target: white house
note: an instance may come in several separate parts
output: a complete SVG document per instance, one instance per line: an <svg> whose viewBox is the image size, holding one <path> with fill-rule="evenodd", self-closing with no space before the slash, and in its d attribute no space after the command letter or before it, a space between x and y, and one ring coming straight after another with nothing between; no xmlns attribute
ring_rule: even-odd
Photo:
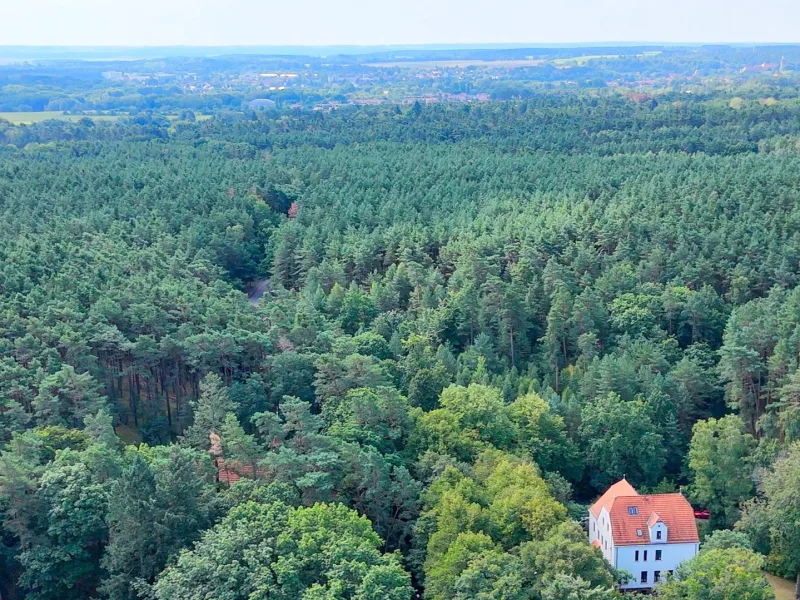
<svg viewBox="0 0 800 600"><path fill-rule="evenodd" d="M621 589L640 590L652 588L659 578L673 572L681 562L694 557L699 549L699 538L693 508L681 493L641 495L624 479L610 487L589 510L589 534L591 543L602 551L606 559L613 567L629 572L633 576Z"/></svg>

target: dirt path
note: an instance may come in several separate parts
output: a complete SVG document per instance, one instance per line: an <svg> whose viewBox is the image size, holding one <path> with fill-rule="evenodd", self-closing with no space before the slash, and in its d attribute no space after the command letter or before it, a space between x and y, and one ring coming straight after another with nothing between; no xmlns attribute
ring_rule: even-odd
<svg viewBox="0 0 800 600"><path fill-rule="evenodd" d="M250 303L255 306L259 304L262 296L271 289L270 280L268 279L253 281L251 291L248 296Z"/></svg>
<svg viewBox="0 0 800 600"><path fill-rule="evenodd" d="M767 573L765 575L775 592L776 600L794 600L795 596L795 587L793 582Z"/></svg>

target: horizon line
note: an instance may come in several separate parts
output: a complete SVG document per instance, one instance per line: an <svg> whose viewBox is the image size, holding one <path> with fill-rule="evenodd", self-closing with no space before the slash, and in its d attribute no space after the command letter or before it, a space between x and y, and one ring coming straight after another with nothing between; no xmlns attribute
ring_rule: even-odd
<svg viewBox="0 0 800 600"><path fill-rule="evenodd" d="M606 41L538 42L471 42L467 43L453 42L362 44L357 43L313 44L294 43L280 44L121 44L116 45L102 44L81 44L77 45L67 44L0 44L2 49L19 48L30 49L35 48L56 49L144 49L185 48L197 49L202 48L355 48L421 48L430 47L468 49L481 49L489 47L514 49L558 47L562 48L602 46L662 46L687 47L725 45L730 46L800 46L800 41L791 42L787 41L776 42L756 41L688 41L604 40Z"/></svg>

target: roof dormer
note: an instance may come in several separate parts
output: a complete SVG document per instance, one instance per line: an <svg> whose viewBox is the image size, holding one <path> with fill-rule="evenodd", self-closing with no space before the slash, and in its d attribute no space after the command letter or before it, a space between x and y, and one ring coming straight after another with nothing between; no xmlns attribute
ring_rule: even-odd
<svg viewBox="0 0 800 600"><path fill-rule="evenodd" d="M667 543L668 539L668 529L666 525L657 513L653 512L648 519L647 524L649 531L650 542L653 544L663 543Z"/></svg>
<svg viewBox="0 0 800 600"><path fill-rule="evenodd" d="M596 529L611 537L610 543L617 546L700 543L693 508L681 493L639 495L624 479L609 488L590 509L591 516L595 519Z"/></svg>

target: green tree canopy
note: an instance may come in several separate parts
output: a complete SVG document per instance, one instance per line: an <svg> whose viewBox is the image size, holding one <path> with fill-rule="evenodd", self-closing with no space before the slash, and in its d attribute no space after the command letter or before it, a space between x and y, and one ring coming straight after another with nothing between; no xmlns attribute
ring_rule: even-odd
<svg viewBox="0 0 800 600"><path fill-rule="evenodd" d="M293 509L279 502L267 505L250 502L234 508L222 522L207 533L192 551L182 551L176 564L167 568L155 583L154 592L158 600L222 597L232 600L258 597L282 599L304 599L331 598L361 600L409 600L412 595L410 577L403 569L396 555L381 555L378 549L382 543L366 519L343 506L319 504L313 507Z"/></svg>
<svg viewBox="0 0 800 600"><path fill-rule="evenodd" d="M726 598L737 598L757 600L774 600L775 594L761 571L764 562L761 556L747 549L733 548L731 549L714 549L702 552L694 558L683 563L678 567L675 577L657 585L655 589L655 596L660 599L712 600Z"/></svg>
<svg viewBox="0 0 800 600"><path fill-rule="evenodd" d="M695 426L689 453L689 465L694 477L690 493L694 500L710 510L712 527L729 527L735 524L738 518L740 503L749 498L754 490L751 479L752 469L748 460L753 448L753 438L745 433L742 421L736 416L730 415L719 420L713 419L698 422Z"/></svg>

